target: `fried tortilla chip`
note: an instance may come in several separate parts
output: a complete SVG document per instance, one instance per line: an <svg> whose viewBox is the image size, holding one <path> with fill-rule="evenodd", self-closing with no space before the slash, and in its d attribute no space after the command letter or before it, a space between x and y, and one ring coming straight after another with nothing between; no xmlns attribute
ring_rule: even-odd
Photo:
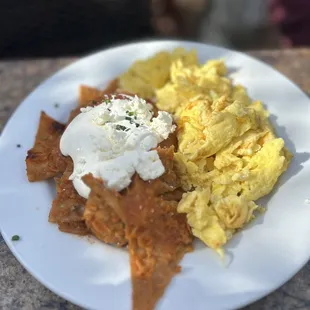
<svg viewBox="0 0 310 310"><path fill-rule="evenodd" d="M119 217L115 212L105 201L104 192L101 190L104 185L103 181L98 179L93 178L90 174L84 177L83 181L92 189L86 204L85 208L84 217L86 224L92 233L99 239L109 244L113 244L120 247L127 244L127 240L125 236L125 226Z"/></svg>
<svg viewBox="0 0 310 310"><path fill-rule="evenodd" d="M61 178L55 178L56 186L56 198L53 200L52 207L49 214L49 221L53 223L57 223L60 230L66 232L80 235L84 235L90 233L85 223L83 216L86 200L78 194L74 187L72 182L69 178L72 173L73 169L73 165L72 160L68 157L68 163L67 168Z"/></svg>
<svg viewBox="0 0 310 310"><path fill-rule="evenodd" d="M180 271L179 263L184 254L192 250L192 236L184 214L177 213L177 202L171 201L168 202L157 196L162 183L158 180L150 182L145 182L136 174L130 187L122 193L118 193L109 189L105 188L103 183L100 184L101 197L104 198L106 204L114 210L125 224L126 228L126 235L130 255L131 273L133 292L133 310L149 310L154 309L156 303L163 294L165 289L168 285L174 275ZM89 175L82 179L89 184L89 180L93 176Z"/></svg>
<svg viewBox="0 0 310 310"><path fill-rule="evenodd" d="M160 176L158 180L159 180L157 188L158 191L157 196L162 195L168 193L174 192L176 189L180 187L180 184L175 171L174 166L174 147L172 144L169 148L165 147L158 147L157 150L160 159L162 163L165 168L165 173L161 176Z"/></svg>
<svg viewBox="0 0 310 310"><path fill-rule="evenodd" d="M107 205L101 189L104 185L103 181L86 175L84 181L92 190L85 206L84 218L87 226L94 235L99 239L109 244L113 244L117 246L123 246L128 243L125 234L125 226L119 217L111 207ZM174 200L175 196L175 192L179 185L174 168L174 163L173 159L174 153L174 149L172 145L169 149L158 148L159 157L160 157L165 168L165 172L159 179L156 195L167 195L167 200ZM182 199L178 192L178 200Z"/></svg>
<svg viewBox="0 0 310 310"><path fill-rule="evenodd" d="M185 217L180 216L177 212L177 203L173 201L167 202L153 194L157 191L151 186L145 187L145 183L140 179L137 176L133 182L133 186L128 192L122 203L119 211L123 218L126 224L126 233L129 243L129 247L133 293L133 309L138 310L150 310L154 308L158 300L163 294L165 289L169 284L173 276L180 271L179 262L183 258L184 254L192 250L192 237Z"/></svg>
<svg viewBox="0 0 310 310"><path fill-rule="evenodd" d="M104 93L102 90L96 89L96 88L84 85L80 85L79 90L79 106L82 107L88 106L90 102L94 101L98 101L103 99L104 97Z"/></svg>
<svg viewBox="0 0 310 310"><path fill-rule="evenodd" d="M175 150L177 150L178 146L178 142L176 132L172 132L174 133L169 134L168 138L162 141L159 145L159 147L164 148L168 148L173 145Z"/></svg>
<svg viewBox="0 0 310 310"><path fill-rule="evenodd" d="M184 191L182 188L178 188L171 192L166 192L161 195L162 198L167 201L172 201L179 202L182 198Z"/></svg>
<svg viewBox="0 0 310 310"><path fill-rule="evenodd" d="M115 80L111 80L107 87L105 88L103 92L106 94L112 94L116 92L118 88L119 84L119 80L117 79L113 79Z"/></svg>
<svg viewBox="0 0 310 310"><path fill-rule="evenodd" d="M82 236L89 234L89 231L86 226L84 220L80 221L66 222L59 222L58 225L58 229L63 232L68 233L74 234Z"/></svg>
<svg viewBox="0 0 310 310"><path fill-rule="evenodd" d="M118 80L114 78L108 85L106 89L102 90L100 90L96 88L85 85L80 85L79 90L79 107L83 107L87 106L93 101L97 102L102 100L106 94L107 95L114 93L115 92L116 92L118 85Z"/></svg>
<svg viewBox="0 0 310 310"><path fill-rule="evenodd" d="M26 164L28 180L31 182L43 180L54 177L59 173L63 172L66 168L66 160L59 150L59 141L64 130L65 126L51 118L46 113L42 112L41 115L38 129L35 140L34 147L28 151L26 159Z"/></svg>

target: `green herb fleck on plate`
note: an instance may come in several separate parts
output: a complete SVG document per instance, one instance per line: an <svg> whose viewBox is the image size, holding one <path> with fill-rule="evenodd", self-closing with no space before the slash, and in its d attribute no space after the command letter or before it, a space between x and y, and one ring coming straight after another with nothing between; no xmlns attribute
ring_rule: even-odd
<svg viewBox="0 0 310 310"><path fill-rule="evenodd" d="M19 241L20 240L20 236L19 235L16 235L12 236L11 240L14 241Z"/></svg>

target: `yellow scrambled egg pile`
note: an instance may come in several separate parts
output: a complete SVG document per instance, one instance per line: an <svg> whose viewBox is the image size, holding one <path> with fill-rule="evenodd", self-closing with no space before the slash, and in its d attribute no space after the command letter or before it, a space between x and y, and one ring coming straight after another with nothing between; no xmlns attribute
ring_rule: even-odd
<svg viewBox="0 0 310 310"><path fill-rule="evenodd" d="M134 63L130 69L120 77L120 84L122 89L136 93L142 97L155 98L158 108L172 113L178 126L177 133L179 146L175 156L176 168L185 192L177 210L186 214L194 235L200 239L211 248L221 253L223 245L240 229L254 217L253 212L259 208L254 201L271 192L278 178L287 168L292 156L285 147L283 139L277 138L268 119L269 114L260 101L252 101L243 87L239 85L234 85L227 76L227 68L222 60L210 60L204 64L200 65L195 51L187 51L179 48L171 53L162 52L149 59Z"/></svg>

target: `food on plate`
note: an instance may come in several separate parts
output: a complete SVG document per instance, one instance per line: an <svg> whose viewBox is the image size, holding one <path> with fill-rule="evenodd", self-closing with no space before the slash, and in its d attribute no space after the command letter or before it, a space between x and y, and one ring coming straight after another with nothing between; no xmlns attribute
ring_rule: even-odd
<svg viewBox="0 0 310 310"><path fill-rule="evenodd" d="M102 191L102 186L97 186L94 177L89 177L87 182L85 182L91 190L90 194L85 206L84 217L86 225L97 238L107 243L116 245L117 246L124 246L128 241L125 235L125 226L123 222L116 212L105 202L105 192ZM178 191L180 185L178 182L174 169L174 163L173 159L174 151L173 145L168 148L158 148L157 150L159 157L165 168L165 172L157 179L156 188L156 195L166 201L178 201L181 197Z"/></svg>
<svg viewBox="0 0 310 310"><path fill-rule="evenodd" d="M157 116L153 116L152 105L141 98L124 95L120 98L106 99L98 106L82 108L80 114L75 117L67 127L60 140L60 149L62 154L71 158L74 164L73 173L70 177L77 192L84 198L88 198L90 189L81 179L85 174L92 173L94 177L104 178L107 187L120 191L129 186L132 177L136 172L145 181L160 177L165 171L164 167L155 148L175 130L171 115L166 112L159 111Z"/></svg>
<svg viewBox="0 0 310 310"><path fill-rule="evenodd" d="M292 156L285 146L283 139L276 136L268 118L269 114L260 101L252 101L244 88L227 77L227 68L222 60L210 60L204 64L199 64L196 52L178 48L171 52L161 52L148 59L136 61L128 70L111 82L105 90L84 85L80 87L78 107L72 111L66 125L59 123L42 112L34 146L28 153L26 160L28 180L34 182L54 177L56 185L56 195L49 214L49 221L58 225L59 230L80 235L92 234L105 243L120 247L127 246L130 258L134 310L149 310L153 309L174 275L180 271L179 263L185 254L191 251L194 236L223 256L223 247L234 234L255 218L256 212L264 209L255 202L260 198L271 192L281 174L287 169Z"/></svg>
<svg viewBox="0 0 310 310"><path fill-rule="evenodd" d="M177 214L177 201L168 201L159 195L162 191L161 179L155 179L150 182L146 182L141 179L138 174L134 175L132 183L122 194L111 190L106 187L102 180L96 179L91 175L84 176L83 179L87 185L91 188L91 192L101 193L101 199L115 211L125 225L126 238L128 241L128 248L130 256L131 273L133 289L133 309L140 309L149 310L153 309L157 301L163 294L165 289L170 282L172 277L180 271L178 265L184 254L192 250L192 236L187 225L185 214Z"/></svg>
<svg viewBox="0 0 310 310"><path fill-rule="evenodd" d="M58 146L60 138L65 128L65 126L49 117L46 113L42 112L41 114L39 126L35 140L34 147L29 151L26 159L27 173L28 178L31 182L35 181L39 181L54 177L60 172L64 171L66 167L66 160L61 154Z"/></svg>
<svg viewBox="0 0 310 310"><path fill-rule="evenodd" d="M95 102L99 102L104 99L105 95L112 94L117 91L118 85L118 80L114 78L104 90L100 90L96 88L85 85L80 85L79 90L79 107L83 107L88 106L92 102L97 103Z"/></svg>
<svg viewBox="0 0 310 310"><path fill-rule="evenodd" d="M105 193L102 189L104 185L100 179L96 179L91 175L89 175L88 182L84 182L90 187L91 191L87 200L83 217L86 225L94 236L95 236L100 240L106 243L121 247L128 243L127 239L125 235L125 224L118 215L112 207L106 202ZM100 186L96 185L100 184Z"/></svg>
<svg viewBox="0 0 310 310"><path fill-rule="evenodd" d="M144 100L135 96L117 94L113 95L107 93L103 98L98 99L98 92L90 91L96 97L90 101L88 106L73 110L67 124L62 126L62 134L57 137L57 142L47 150L59 154L60 159L66 166L52 172L56 183L56 196L53 201L49 216L49 221L57 224L61 231L83 235L91 233L104 242L118 246L128 245L131 258L133 289L133 304L136 309L152 309L175 273L179 271L178 265L184 254L190 251L193 237L189 228L185 215L177 213L177 205L183 192L175 172L174 151L177 146L175 127L170 113L160 111ZM44 126L45 131L41 129L46 120L41 118L39 129L43 143L49 134L49 126ZM31 181L29 173L36 167L36 162L27 162L27 173ZM41 159L43 164L54 165L54 159L46 156ZM121 209L130 205L133 214ZM117 206L110 197L117 198ZM148 290L142 295L140 294L147 286ZM33 151L30 150L26 162ZM49 173L43 177L49 178ZM146 249L144 254L142 248Z"/></svg>
<svg viewBox="0 0 310 310"><path fill-rule="evenodd" d="M119 88L128 92L136 94L143 98L153 98L156 90L164 86L170 80L170 66L175 60L180 59L186 64L193 64L197 63L197 56L195 50L188 52L182 48L176 48L172 53L165 51L157 53L156 55L146 60L138 60L125 72L119 77Z"/></svg>
<svg viewBox="0 0 310 310"><path fill-rule="evenodd" d="M178 176L185 192L178 206L178 211L186 214L194 235L200 239L210 247L222 254L222 247L232 236L237 230L241 228L254 217L254 211L260 208L256 205L255 201L271 192L278 178L287 168L292 156L285 147L283 139L277 138L269 121L269 113L264 108L260 101L252 101L247 94L245 88L240 85L234 85L232 80L227 77L228 70L222 60L210 60L201 65L192 52L178 51L183 56L172 60L170 64L170 73L168 79L165 73L157 72L155 80L166 80L165 84L156 88L154 81L148 82L148 87L152 87L157 108L161 110L165 110L173 114L177 127L178 148L174 156ZM139 67L135 63L127 72L135 71L136 76L141 77L146 68L155 66L156 57L139 62ZM133 77L130 82L139 85L139 93L144 93L141 84ZM160 58L156 63L161 64ZM123 78L127 77L126 73Z"/></svg>
<svg viewBox="0 0 310 310"><path fill-rule="evenodd" d="M84 219L84 207L86 202L85 198L81 197L76 191L70 178L73 172L73 164L72 160L68 158L67 161L67 166L62 176L55 177L56 189L56 196L52 203L52 207L49 214L49 221L53 223L57 223L60 231L73 233L81 235L85 235L89 233L87 226Z"/></svg>

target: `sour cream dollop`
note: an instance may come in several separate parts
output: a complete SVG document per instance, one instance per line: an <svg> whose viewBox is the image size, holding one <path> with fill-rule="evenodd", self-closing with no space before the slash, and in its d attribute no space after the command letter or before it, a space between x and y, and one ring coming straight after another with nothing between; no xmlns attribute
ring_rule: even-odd
<svg viewBox="0 0 310 310"><path fill-rule="evenodd" d="M73 119L63 134L60 143L60 149L63 155L72 157L74 165L74 171L70 177L77 192L84 198L88 198L90 190L81 178L90 172L96 177L102 178L106 183L106 187L120 191L131 183L131 178L136 171L144 181L155 179L162 175L165 170L156 150L157 145L168 137L176 129L171 115L167 112L159 111L157 117L153 117L152 105L137 97L122 95L121 99L113 97L105 100L100 104L94 107L81 108L81 113Z"/></svg>

